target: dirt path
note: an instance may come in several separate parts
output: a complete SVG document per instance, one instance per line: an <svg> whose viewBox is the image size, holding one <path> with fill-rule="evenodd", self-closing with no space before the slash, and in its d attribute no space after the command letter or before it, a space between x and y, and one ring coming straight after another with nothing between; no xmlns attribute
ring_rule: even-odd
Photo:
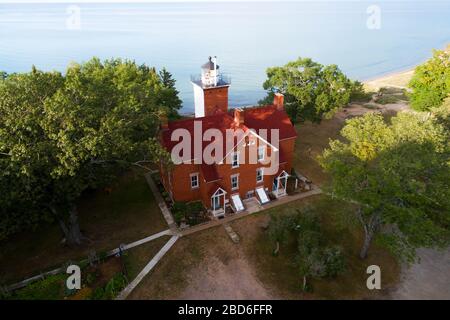
<svg viewBox="0 0 450 320"><path fill-rule="evenodd" d="M276 299L260 282L256 277L252 267L243 255L238 255L233 257L228 261L222 261L216 257L207 257L202 264L190 273L189 285L179 297L179 299Z"/></svg>
<svg viewBox="0 0 450 320"><path fill-rule="evenodd" d="M444 251L440 251L428 249L421 249L417 251L420 258L420 263L415 264L409 268L404 267L402 271L402 277L400 282L396 289L388 296L388 299L443 299L450 300L450 248Z"/></svg>

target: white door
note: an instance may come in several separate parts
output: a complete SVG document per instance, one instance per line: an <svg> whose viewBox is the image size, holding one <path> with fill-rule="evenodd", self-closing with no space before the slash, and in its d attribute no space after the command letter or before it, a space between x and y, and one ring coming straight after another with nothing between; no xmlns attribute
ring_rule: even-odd
<svg viewBox="0 0 450 320"><path fill-rule="evenodd" d="M213 210L218 210L220 207L220 196L218 195L211 197L212 207Z"/></svg>

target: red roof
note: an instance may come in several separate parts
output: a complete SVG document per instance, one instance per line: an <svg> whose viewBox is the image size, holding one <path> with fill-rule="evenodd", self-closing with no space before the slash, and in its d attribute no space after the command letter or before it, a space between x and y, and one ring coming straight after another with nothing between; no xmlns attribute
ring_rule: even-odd
<svg viewBox="0 0 450 320"><path fill-rule="evenodd" d="M295 137L297 136L295 129L290 120L287 114L284 109L277 109L277 107L273 105L268 105L268 106L248 108L249 109L244 109L244 116L245 118L244 123L246 127L257 130L262 129L268 129L268 138L270 142L270 129L279 129L279 140Z"/></svg>
<svg viewBox="0 0 450 320"><path fill-rule="evenodd" d="M240 129L246 131L253 128L257 132L262 129L267 129L267 140L271 143L270 129L279 129L279 139L295 138L297 135L296 131L284 109L278 109L273 104L268 106L248 108L244 110L244 123ZM208 129L217 129L221 131L225 138L226 129L231 129L236 130L237 128L234 121L233 110L227 113L221 113L209 116L196 118L192 118L168 122L169 128L162 131L162 142L166 149L170 152L174 146L180 141L171 141L172 133L177 129L186 129L191 134L191 151L192 149L191 159L184 160L192 160L194 147L194 133L195 123L199 124L201 121L202 129L201 135ZM202 170L206 179L211 179L216 180L217 173L214 174L210 167L205 165ZM212 142L209 141L202 141L202 150ZM224 157L226 154L226 143L224 143ZM237 142L235 140L234 146Z"/></svg>

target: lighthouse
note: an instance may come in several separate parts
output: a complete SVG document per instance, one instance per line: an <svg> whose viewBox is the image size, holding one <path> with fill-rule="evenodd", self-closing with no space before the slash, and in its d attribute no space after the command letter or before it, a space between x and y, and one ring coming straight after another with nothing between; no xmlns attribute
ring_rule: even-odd
<svg viewBox="0 0 450 320"><path fill-rule="evenodd" d="M228 89L230 85L230 81L229 78L220 73L216 57L209 57L208 62L202 65L200 75L191 76L191 83L193 84L194 96L195 116L196 118L222 113L226 113L228 110Z"/></svg>

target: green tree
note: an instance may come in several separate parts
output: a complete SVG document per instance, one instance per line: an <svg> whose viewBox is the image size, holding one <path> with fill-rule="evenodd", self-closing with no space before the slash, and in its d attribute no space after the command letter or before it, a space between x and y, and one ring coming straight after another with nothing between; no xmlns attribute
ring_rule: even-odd
<svg viewBox="0 0 450 320"><path fill-rule="evenodd" d="M175 86L175 81L172 76L173 75L164 68L159 72L159 76L161 80L162 85L162 89L158 96L159 97L158 101L158 105L165 107L167 111L166 110L167 115L170 120L177 119L179 118L178 110L182 107L182 102L178 95L179 93Z"/></svg>
<svg viewBox="0 0 450 320"><path fill-rule="evenodd" d="M67 241L71 245L79 244L83 239L79 226L75 201L85 189L98 187L110 180L118 169L134 165L145 167L146 162L167 160L168 156L157 141L159 117L167 111L158 105L159 95L164 87L155 69L126 60L115 59L102 62L95 58L83 64L73 64L69 66L65 75L42 72L35 69L26 74L12 74L0 83L0 115L3 121L0 125L0 185L2 196L1 201L0 236L3 238L14 232L46 221L58 220Z"/></svg>
<svg viewBox="0 0 450 320"><path fill-rule="evenodd" d="M356 215L364 230L365 238L360 254L361 258L365 258L373 239L376 235L379 241L390 249L401 258L411 261L415 258L415 249L419 247L437 247L446 245L449 241L450 223L450 202L449 133L441 123L431 116L418 113L403 112L392 118L390 124L386 123L381 114L369 113L364 116L349 120L341 132L346 141L335 140L330 142L330 147L324 151L320 161L325 171L331 174L332 179L330 190L333 196L352 201L359 205Z"/></svg>
<svg viewBox="0 0 450 320"><path fill-rule="evenodd" d="M297 242L297 252L296 261L299 267L299 271L303 278L303 290L307 292L309 288L307 281L307 277L335 277L345 269L345 260L340 248L331 246L326 243L321 228L320 221L314 211L310 209L306 209L298 212L295 219L295 228L298 233Z"/></svg>
<svg viewBox="0 0 450 320"><path fill-rule="evenodd" d="M289 216L281 216L274 214L272 214L268 229L268 233L269 237L275 244L275 248L273 252L274 255L278 255L280 248L280 244L284 244L288 239L289 233L292 228L292 222Z"/></svg>
<svg viewBox="0 0 450 320"><path fill-rule="evenodd" d="M348 103L353 89L353 85L352 81L348 79L336 65L324 66L307 58L299 58L298 60L290 62L281 67L274 67L266 69L267 79L263 85L264 89L268 91L267 97L259 102L262 104L270 104L273 100L274 94L278 92L285 95L285 107L288 114L293 122L308 120L319 122L324 115L330 115L335 111L344 106Z"/></svg>
<svg viewBox="0 0 450 320"><path fill-rule="evenodd" d="M435 50L433 53L433 57L423 64L416 67L415 72L409 83L409 87L413 90L410 94L410 100L412 108L419 111L427 111L442 104L443 100L450 94L450 50Z"/></svg>
<svg viewBox="0 0 450 320"><path fill-rule="evenodd" d="M437 107L434 108L430 110L433 116L441 125L443 125L446 130L446 131L450 132L450 96L444 100L444 101L441 106Z"/></svg>

